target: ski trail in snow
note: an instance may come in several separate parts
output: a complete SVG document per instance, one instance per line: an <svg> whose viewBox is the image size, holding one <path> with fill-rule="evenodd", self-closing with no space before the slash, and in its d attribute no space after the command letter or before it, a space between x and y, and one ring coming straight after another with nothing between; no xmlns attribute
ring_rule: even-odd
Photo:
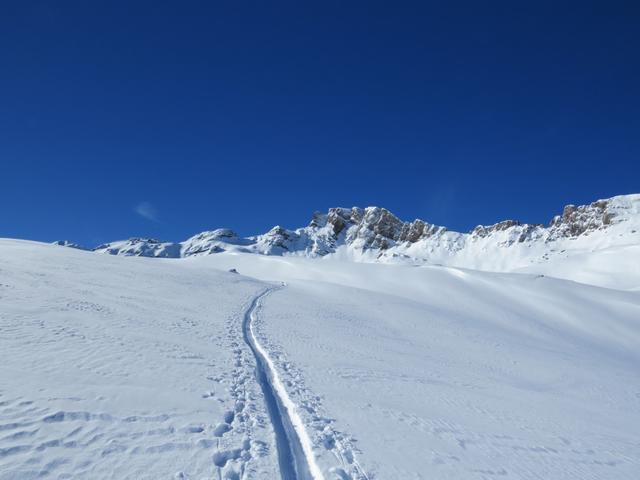
<svg viewBox="0 0 640 480"><path fill-rule="evenodd" d="M298 413L296 406L289 396L271 358L258 341L253 331L253 322L256 318L256 313L265 297L274 291L283 287L271 287L264 291L255 298L245 314L243 322L243 338L252 351L256 359L256 377L265 397L265 401L275 434L279 464L282 480L324 480L324 476L316 463L310 438Z"/></svg>

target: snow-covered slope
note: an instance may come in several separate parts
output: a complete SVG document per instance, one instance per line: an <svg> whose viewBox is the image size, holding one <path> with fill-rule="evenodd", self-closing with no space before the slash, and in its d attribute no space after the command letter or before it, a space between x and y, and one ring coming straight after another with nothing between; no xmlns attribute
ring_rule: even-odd
<svg viewBox="0 0 640 480"><path fill-rule="evenodd" d="M346 434L346 458L351 458L351 446L357 446L355 461L374 479L432 478L461 479L635 479L640 468L640 447L637 432L640 427L639 389L640 301L637 294L614 292L544 277L482 274L439 268L418 268L375 265L345 274L361 288L314 281L295 281L267 301L260 325L261 338L274 354L296 400L318 441L329 445ZM325 275L340 277L341 268L331 273ZM356 469L344 469L355 477Z"/></svg>
<svg viewBox="0 0 640 480"><path fill-rule="evenodd" d="M327 214L316 213L307 227L291 230L275 227L265 234L243 239L230 230L222 229L201 233L181 243L161 242L153 239L135 238L99 246L95 251L119 255L128 255L175 258L225 252L244 252L271 255L288 255L313 257L334 256L351 261L420 264L439 264L492 271L505 272L526 269L533 271L555 271L556 267L572 257L598 252L617 263L624 263L617 255L623 247L640 244L640 193L597 201L585 206L566 206L561 215L555 216L547 226L527 224L509 220L489 226L478 226L469 233L463 234L419 220L403 222L384 208L331 208ZM538 265L548 263L554 268L546 269ZM630 287L638 287L638 282Z"/></svg>
<svg viewBox="0 0 640 480"><path fill-rule="evenodd" d="M144 258L117 258L23 241L0 240L0 480L55 479L126 479L213 478L218 470L228 478L278 478L277 455L273 447L271 429L258 385L253 381L254 359L249 351L238 346L242 343L239 325L249 302L266 286L259 281L211 269L195 269Z"/></svg>
<svg viewBox="0 0 640 480"><path fill-rule="evenodd" d="M635 479L640 468L640 369L640 291L620 291L633 283L617 264L600 270L597 280L615 288L603 288L535 274L485 272L441 266L345 262L334 256L315 258L259 255L230 251L175 260L110 256L24 241L0 240L0 480L37 478L140 479L174 478L359 480L420 478L483 479ZM582 266L567 259L561 264L567 276L579 276ZM622 247L629 263L638 264L638 249ZM282 459L283 451L301 465L299 474ZM256 350L264 354L256 377Z"/></svg>

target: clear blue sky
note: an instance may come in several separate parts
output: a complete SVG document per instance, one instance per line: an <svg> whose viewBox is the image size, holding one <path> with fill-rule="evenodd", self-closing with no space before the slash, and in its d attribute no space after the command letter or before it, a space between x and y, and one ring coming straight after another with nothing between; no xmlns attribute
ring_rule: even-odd
<svg viewBox="0 0 640 480"><path fill-rule="evenodd" d="M277 223L289 228L306 225L313 211L335 206L385 206L407 221L417 217L461 231L507 218L544 223L566 203L582 203L617 194L640 192L640 4L636 2L457 2L435 1L408 2L96 1L26 1L4 2L0 19L0 236L45 240L68 239L89 245L137 235L178 241L205 229L228 226L244 234L261 233Z"/></svg>

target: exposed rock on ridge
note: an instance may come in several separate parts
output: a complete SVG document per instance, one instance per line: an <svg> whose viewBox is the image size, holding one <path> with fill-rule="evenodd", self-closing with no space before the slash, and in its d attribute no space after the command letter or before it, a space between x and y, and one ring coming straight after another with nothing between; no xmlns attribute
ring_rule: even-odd
<svg viewBox="0 0 640 480"><path fill-rule="evenodd" d="M230 229L219 229L201 233L181 243L166 242L145 238L137 238L101 245L93 250L116 255L127 255L174 258L234 251L272 255L286 255L323 256L345 250L364 259L399 257L423 261L442 259L469 251L481 253L492 249L524 245L550 244L557 241L587 236L597 231L605 232L610 227L625 221L640 223L640 194L615 197L581 206L567 205L561 214L554 217L547 228L542 225L521 223L515 220L507 220L488 226L479 225L467 234L449 231L445 228L417 219L412 222L404 222L384 208L376 207L330 208L327 213L315 213L307 227L291 230L276 226L265 234L243 239ZM61 245L79 247L74 244L60 242Z"/></svg>

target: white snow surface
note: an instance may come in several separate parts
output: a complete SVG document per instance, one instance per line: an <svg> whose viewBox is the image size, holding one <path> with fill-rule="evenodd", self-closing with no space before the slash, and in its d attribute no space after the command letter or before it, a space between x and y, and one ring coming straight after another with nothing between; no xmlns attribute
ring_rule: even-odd
<svg viewBox="0 0 640 480"><path fill-rule="evenodd" d="M465 248L450 255L444 265L422 264L391 253L393 249L355 249L352 241L317 259L301 255L256 255L250 242L226 230L210 232L189 244L195 254L180 258L145 258L113 256L26 241L0 239L0 479L57 478L99 478L281 479L275 430L254 372L257 362L242 335L243 320L259 294L278 285L252 314L251 331L274 372L272 381L305 442L307 463L317 469L314 478L345 480L404 479L637 479L640 466L640 247L638 236L638 195L610 198L605 207L565 210L568 221L541 231L516 225L465 236ZM506 238L519 228L524 229L533 240L512 243ZM214 248L221 239L237 248ZM537 235L558 235L554 240L540 240ZM438 242L455 234L441 231Z"/></svg>
<svg viewBox="0 0 640 480"><path fill-rule="evenodd" d="M176 263L167 264L153 259L115 257L21 241L1 240L0 253L0 479L61 478L102 479L214 478L218 470L228 478L277 478L278 472L271 431L257 385L253 382L254 358L243 345L240 326L246 305L265 285L244 276Z"/></svg>
<svg viewBox="0 0 640 480"><path fill-rule="evenodd" d="M285 278L289 286L271 295L258 325L263 342L279 361L279 368L290 382L293 397L307 413L306 420L316 431L316 443L331 445L339 438L347 460L353 455L370 478L427 478L478 479L496 478L634 479L640 467L640 442L636 432L640 426L640 294L591 286L540 275L500 274L452 268L365 264L245 255L217 255L198 261L222 268L233 265L241 272L266 279ZM338 467L349 473L345 478L359 478L347 461ZM333 456L325 455L325 469L335 468Z"/></svg>

